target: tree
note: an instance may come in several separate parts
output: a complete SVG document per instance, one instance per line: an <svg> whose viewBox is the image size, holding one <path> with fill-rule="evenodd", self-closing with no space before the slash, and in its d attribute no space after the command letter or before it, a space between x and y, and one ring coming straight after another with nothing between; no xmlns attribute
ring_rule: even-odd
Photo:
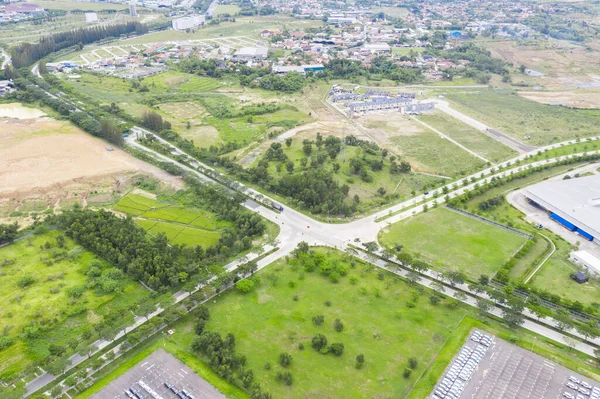
<svg viewBox="0 0 600 399"><path fill-rule="evenodd" d="M358 354L356 358L355 368L359 369L363 367L365 360L365 359L363 354Z"/></svg>
<svg viewBox="0 0 600 399"><path fill-rule="evenodd" d="M520 326L524 323L524 316L519 312L514 311L513 309L507 308L503 308L502 311L502 316L507 324L512 328L516 328Z"/></svg>
<svg viewBox="0 0 600 399"><path fill-rule="evenodd" d="M286 146L289 147L290 147L293 141L293 139L291 138L286 138L285 141Z"/></svg>
<svg viewBox="0 0 600 399"><path fill-rule="evenodd" d="M485 299L479 298L477 300L477 307L479 311L479 312L482 316L488 314L493 307L493 304L489 301Z"/></svg>
<svg viewBox="0 0 600 399"><path fill-rule="evenodd" d="M431 295L429 298L430 303L433 305L437 305L441 300L437 295Z"/></svg>
<svg viewBox="0 0 600 399"><path fill-rule="evenodd" d="M311 143L308 142L303 145L303 151L307 156L311 154L312 152L312 147Z"/></svg>
<svg viewBox="0 0 600 399"><path fill-rule="evenodd" d="M344 350L344 346L343 343L332 343L329 349L330 352L337 356L341 356L342 355Z"/></svg>
<svg viewBox="0 0 600 399"><path fill-rule="evenodd" d="M481 274L478 280L479 284L483 286L487 286L489 283L489 277L487 275Z"/></svg>
<svg viewBox="0 0 600 399"><path fill-rule="evenodd" d="M327 346L327 338L322 334L317 334L312 338L311 345L315 350L320 350Z"/></svg>
<svg viewBox="0 0 600 399"><path fill-rule="evenodd" d="M291 364L292 358L292 357L289 353L285 352L282 352L279 357L279 361L282 367L287 367Z"/></svg>
<svg viewBox="0 0 600 399"><path fill-rule="evenodd" d="M136 314L145 318L148 320L148 316L156 310L156 305L153 303L149 301L144 301L139 304L138 307L135 312Z"/></svg>
<svg viewBox="0 0 600 399"><path fill-rule="evenodd" d="M286 170L289 172L287 173L292 173L294 170L294 162L292 160L288 160L286 164Z"/></svg>
<svg viewBox="0 0 600 399"><path fill-rule="evenodd" d="M334 324L334 328L337 332L341 332L343 330L344 326L340 319L335 319Z"/></svg>
<svg viewBox="0 0 600 399"><path fill-rule="evenodd" d="M382 197L386 195L385 194L388 192L384 189L386 188L380 187L377 191L378 195Z"/></svg>
<svg viewBox="0 0 600 399"><path fill-rule="evenodd" d="M463 284L465 281L465 276L463 272L459 271L449 271L444 274L444 276L453 287L457 285Z"/></svg>
<svg viewBox="0 0 600 399"><path fill-rule="evenodd" d="M312 319L313 324L317 326L321 326L324 322L324 315L316 315L318 316L314 316Z"/></svg>
<svg viewBox="0 0 600 399"><path fill-rule="evenodd" d="M559 330L563 331L567 331L573 328L574 323L571 317L571 315L568 311L563 309L559 309L556 313L554 317L554 318L556 322L556 326Z"/></svg>
<svg viewBox="0 0 600 399"><path fill-rule="evenodd" d="M415 357L411 357L410 359L409 357L408 364L409 368L414 370L415 369L416 369L418 365L418 361Z"/></svg>
<svg viewBox="0 0 600 399"><path fill-rule="evenodd" d="M247 293L251 291L254 286L254 282L252 280L248 279L241 279L243 280L239 280L236 284L236 289L241 292L243 293Z"/></svg>
<svg viewBox="0 0 600 399"><path fill-rule="evenodd" d="M410 377L411 373L411 369L409 368L405 368L403 372L403 377L407 379Z"/></svg>

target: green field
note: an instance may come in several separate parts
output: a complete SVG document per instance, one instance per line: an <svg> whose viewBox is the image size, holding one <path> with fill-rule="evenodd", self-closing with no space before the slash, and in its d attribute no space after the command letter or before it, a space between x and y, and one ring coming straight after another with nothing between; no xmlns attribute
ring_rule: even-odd
<svg viewBox="0 0 600 399"><path fill-rule="evenodd" d="M327 262L341 262L348 270L348 275L335 285L317 271L310 273L301 271L302 266L277 262L259 274L262 284L248 295L229 290L208 306L212 315L206 329L226 334L231 331L236 336L236 349L247 357L247 368L254 370L255 381L277 398L334 397L344 398L405 397L410 391L417 377L451 335L465 313L461 308L453 310L443 305L435 306L429 304L428 293L421 294L386 271L379 274L377 270L359 262L354 263L332 250L327 257ZM344 343L344 353L341 357L321 354L310 347L311 338L318 333L324 334L330 342ZM284 351L292 355L292 364L288 369L293 375L293 385L289 388L276 380L275 374L283 368L278 365L278 355ZM410 357L416 357L420 363L409 379L401 376ZM365 366L359 370L354 367L356 356L361 353L365 355ZM325 316L324 324L316 327L310 319L319 313ZM331 326L337 317L345 324L342 332L336 332ZM264 367L265 362L270 362L272 366L268 372ZM349 282L354 278L358 279L355 286ZM301 342L304 346L303 351L297 348ZM298 294L298 302L291 298ZM329 300L332 306L324 305Z"/></svg>
<svg viewBox="0 0 600 399"><path fill-rule="evenodd" d="M210 212L197 208L180 206L169 201L162 201L138 194L129 193L114 206L115 210L134 216L137 224L153 235L164 233L171 244L179 244L191 246L198 245L207 248L217 243L220 237L220 229L229 225L228 223L216 220Z"/></svg>
<svg viewBox="0 0 600 399"><path fill-rule="evenodd" d="M595 136L600 134L600 111L591 109L575 109L558 106L545 105L524 99L511 92L505 93L495 92L488 90L474 90L467 92L454 91L445 93L446 98L451 100L453 107L460 111L493 128L531 145L545 145L564 141L578 137Z"/></svg>
<svg viewBox="0 0 600 399"><path fill-rule="evenodd" d="M60 0L54 0L50 1L42 0L39 1L35 0L29 0L26 2L36 4L46 9L70 11L75 10L87 10L91 11L114 10L128 10L128 5L123 4L79 2Z"/></svg>
<svg viewBox="0 0 600 399"><path fill-rule="evenodd" d="M221 15L228 14L232 16L235 15L241 11L241 9L238 5L232 4L219 4L216 8L214 13L214 17L217 17Z"/></svg>
<svg viewBox="0 0 600 399"><path fill-rule="evenodd" d="M63 249L58 246L57 237L63 235L57 231L52 231L40 235L36 235L0 249L0 300L3 304L0 313L0 323L3 327L3 333L14 340L14 344L0 351L0 378L8 380L34 362L43 361L49 354L48 348L52 344L63 346L76 345L82 340L83 333L91 332L90 341L99 338L92 328L101 323L105 316L119 314L117 320L111 322L115 328L133 322L133 314L127 310L138 301L147 300L148 294L139 284L127 278L121 281L122 292L106 294L95 288L84 289L81 297L75 297L69 293L77 287L85 287L87 278L85 274L89 263L96 258L92 253L82 249L67 237ZM33 283L23 289L19 284L26 277L33 277ZM106 261L100 260L102 270L111 267Z"/></svg>
<svg viewBox="0 0 600 399"><path fill-rule="evenodd" d="M424 114L418 117L418 119L447 135L469 149L481 156L495 163L518 156L517 152L489 137L477 130L442 112L437 112L433 114Z"/></svg>
<svg viewBox="0 0 600 399"><path fill-rule="evenodd" d="M380 243L385 246L404 245L404 250L419 258L446 269L463 271L475 279L481 274L492 275L525 243L526 238L487 223L483 222L444 208L437 208L391 225L380 236Z"/></svg>

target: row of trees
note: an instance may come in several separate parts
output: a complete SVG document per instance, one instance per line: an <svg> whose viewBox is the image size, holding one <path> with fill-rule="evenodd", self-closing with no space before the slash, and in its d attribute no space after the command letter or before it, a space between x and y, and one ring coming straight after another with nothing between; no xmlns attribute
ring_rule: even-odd
<svg viewBox="0 0 600 399"><path fill-rule="evenodd" d="M127 22L127 23L103 26L99 26L91 28L82 28L65 32L56 33L51 35L42 37L38 43L23 42L11 48L11 52L12 64L17 68L26 67L31 65L52 53L72 46L79 45L81 49L85 45L110 37L119 37L119 36L133 33L138 34L143 34L148 32L147 26L138 22Z"/></svg>

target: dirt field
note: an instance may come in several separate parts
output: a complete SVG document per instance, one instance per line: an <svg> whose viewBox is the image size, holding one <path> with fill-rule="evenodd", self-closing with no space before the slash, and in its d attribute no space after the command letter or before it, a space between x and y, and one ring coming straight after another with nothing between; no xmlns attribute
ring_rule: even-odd
<svg viewBox="0 0 600 399"><path fill-rule="evenodd" d="M600 94L600 76L598 72L600 65L600 58L596 50L590 51L583 47L564 41L550 39L529 42L525 44L519 44L513 41L484 41L480 43L490 50L494 56L505 60L517 66L524 65L528 68L544 74L543 76L535 77L522 74L516 74L512 76L513 82L518 83L524 82L533 85L538 85L547 90L569 90L589 88L597 88Z"/></svg>
<svg viewBox="0 0 600 399"><path fill-rule="evenodd" d="M107 143L83 132L68 122L55 120L48 118L36 119L0 119L0 221L31 212L39 212L70 208L77 204L81 206L94 206L113 202L115 194L130 182L135 176L150 175L176 188L182 187L182 181L153 166L135 158L120 149L106 151Z"/></svg>
<svg viewBox="0 0 600 399"><path fill-rule="evenodd" d="M582 91L566 92L532 92L528 91L526 92L518 92L518 95L529 100L535 101L540 103L554 105L561 105L574 108L588 108L593 109L600 108L600 90L597 92L586 92Z"/></svg>

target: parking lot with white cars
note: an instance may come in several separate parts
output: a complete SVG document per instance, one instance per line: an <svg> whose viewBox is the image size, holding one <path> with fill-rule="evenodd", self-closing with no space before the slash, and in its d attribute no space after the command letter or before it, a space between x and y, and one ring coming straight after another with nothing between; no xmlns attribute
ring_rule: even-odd
<svg viewBox="0 0 600 399"><path fill-rule="evenodd" d="M473 330L446 370L444 374L430 395L430 399L550 399L600 399L600 384L539 356L530 351L516 346L478 330Z"/></svg>

